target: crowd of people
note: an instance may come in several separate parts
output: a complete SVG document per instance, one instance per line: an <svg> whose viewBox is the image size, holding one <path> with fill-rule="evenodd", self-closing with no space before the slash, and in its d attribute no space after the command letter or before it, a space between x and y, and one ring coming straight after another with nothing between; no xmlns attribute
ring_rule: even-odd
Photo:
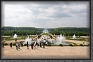
<svg viewBox="0 0 93 62"><path fill-rule="evenodd" d="M47 46L46 42L48 42L44 40L44 42L42 41L41 40L39 44L37 41L33 42L29 45L28 40L26 44L27 49L29 49L29 47L30 45L32 50L38 48L38 47L45 48L46 44ZM17 42L16 45L16 50L20 49L20 46L24 46L22 44L24 43ZM11 48L11 44L10 42L10 46Z"/></svg>
<svg viewBox="0 0 93 62"><path fill-rule="evenodd" d="M35 41L30 44L29 44L27 40L27 43L25 45L27 48L28 50L30 45L32 50L38 48L38 47L42 48L46 48L45 47L48 43L49 42L45 39L39 42L39 43L36 41ZM15 44L16 50L22 49L21 48L19 48L24 46L23 42L16 42L16 46ZM11 49L13 45L13 44L11 41L10 46ZM2 42L2 47L4 47L4 42Z"/></svg>

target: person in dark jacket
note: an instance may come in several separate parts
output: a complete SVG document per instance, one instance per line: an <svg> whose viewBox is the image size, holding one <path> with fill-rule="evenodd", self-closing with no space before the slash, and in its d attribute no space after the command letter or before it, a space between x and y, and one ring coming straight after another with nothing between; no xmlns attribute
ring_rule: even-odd
<svg viewBox="0 0 93 62"><path fill-rule="evenodd" d="M42 49L43 43L43 41L40 41L40 46Z"/></svg>
<svg viewBox="0 0 93 62"><path fill-rule="evenodd" d="M36 47L37 45L36 49L37 47L38 49L39 43L36 42Z"/></svg>
<svg viewBox="0 0 93 62"><path fill-rule="evenodd" d="M32 51L34 46L34 41L32 44L31 42L31 45Z"/></svg>
<svg viewBox="0 0 93 62"><path fill-rule="evenodd" d="M44 39L43 42L43 48L45 48L46 39Z"/></svg>
<svg viewBox="0 0 93 62"><path fill-rule="evenodd" d="M21 47L23 47L23 42L21 42Z"/></svg>
<svg viewBox="0 0 93 62"><path fill-rule="evenodd" d="M28 40L27 42L27 49L29 49Z"/></svg>
<svg viewBox="0 0 93 62"><path fill-rule="evenodd" d="M20 44L22 48L23 46L23 42L21 40Z"/></svg>
<svg viewBox="0 0 93 62"><path fill-rule="evenodd" d="M12 49L12 43L11 41L10 46Z"/></svg>

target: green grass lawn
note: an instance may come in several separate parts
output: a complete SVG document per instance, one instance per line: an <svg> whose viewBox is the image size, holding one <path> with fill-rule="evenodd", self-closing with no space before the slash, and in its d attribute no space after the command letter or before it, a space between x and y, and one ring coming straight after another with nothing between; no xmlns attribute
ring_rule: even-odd
<svg viewBox="0 0 93 62"><path fill-rule="evenodd" d="M84 38L78 37L75 38L77 39L72 39L72 36L67 36L66 39L69 40L75 40L82 41L86 41L89 40Z"/></svg>
<svg viewBox="0 0 93 62"><path fill-rule="evenodd" d="M28 37L28 36L18 36L17 40L22 40ZM15 40L12 36L10 37L5 38L6 41ZM30 39L31 38L36 36L29 36ZM4 39L3 37L2 40Z"/></svg>
<svg viewBox="0 0 93 62"><path fill-rule="evenodd" d="M76 39L72 39L72 36L66 36L66 39L69 40L75 40L82 41L86 41L90 39L80 38L82 37L76 37ZM23 38L23 40L28 37L28 36L18 36L18 40L22 40ZM10 37L5 38L6 41L15 40L15 38L14 40L12 36ZM36 36L29 36L31 38L33 37L34 38ZM44 33L43 35L46 35L44 34L48 35L48 33ZM2 39L3 41L3 38Z"/></svg>
<svg viewBox="0 0 93 62"><path fill-rule="evenodd" d="M42 33L42 35L51 35L48 33Z"/></svg>

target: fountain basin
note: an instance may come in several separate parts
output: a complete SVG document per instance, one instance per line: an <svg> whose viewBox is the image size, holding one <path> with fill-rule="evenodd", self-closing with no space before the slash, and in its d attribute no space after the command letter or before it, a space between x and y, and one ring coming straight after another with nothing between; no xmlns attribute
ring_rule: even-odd
<svg viewBox="0 0 93 62"><path fill-rule="evenodd" d="M53 41L52 45L61 45L59 44L66 45L70 45L70 42L62 41L62 43L59 42L55 40L56 41Z"/></svg>

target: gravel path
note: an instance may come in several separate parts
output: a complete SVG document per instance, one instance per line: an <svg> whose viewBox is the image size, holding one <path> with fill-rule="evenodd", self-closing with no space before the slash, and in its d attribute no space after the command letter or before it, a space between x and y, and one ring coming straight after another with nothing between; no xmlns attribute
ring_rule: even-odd
<svg viewBox="0 0 93 62"><path fill-rule="evenodd" d="M42 58L47 59L58 59L56 58L61 59L88 59L89 57L89 46L77 46L71 47L73 46L62 46L64 47L58 46L52 46L48 47L48 46L44 48L46 49L38 47L37 49L32 50L30 46L28 50L26 47L27 46L21 47L21 49L17 51L14 45L13 48L8 47L10 46L4 46L6 47L2 48L2 59L27 59L25 58L30 59L44 59Z"/></svg>

